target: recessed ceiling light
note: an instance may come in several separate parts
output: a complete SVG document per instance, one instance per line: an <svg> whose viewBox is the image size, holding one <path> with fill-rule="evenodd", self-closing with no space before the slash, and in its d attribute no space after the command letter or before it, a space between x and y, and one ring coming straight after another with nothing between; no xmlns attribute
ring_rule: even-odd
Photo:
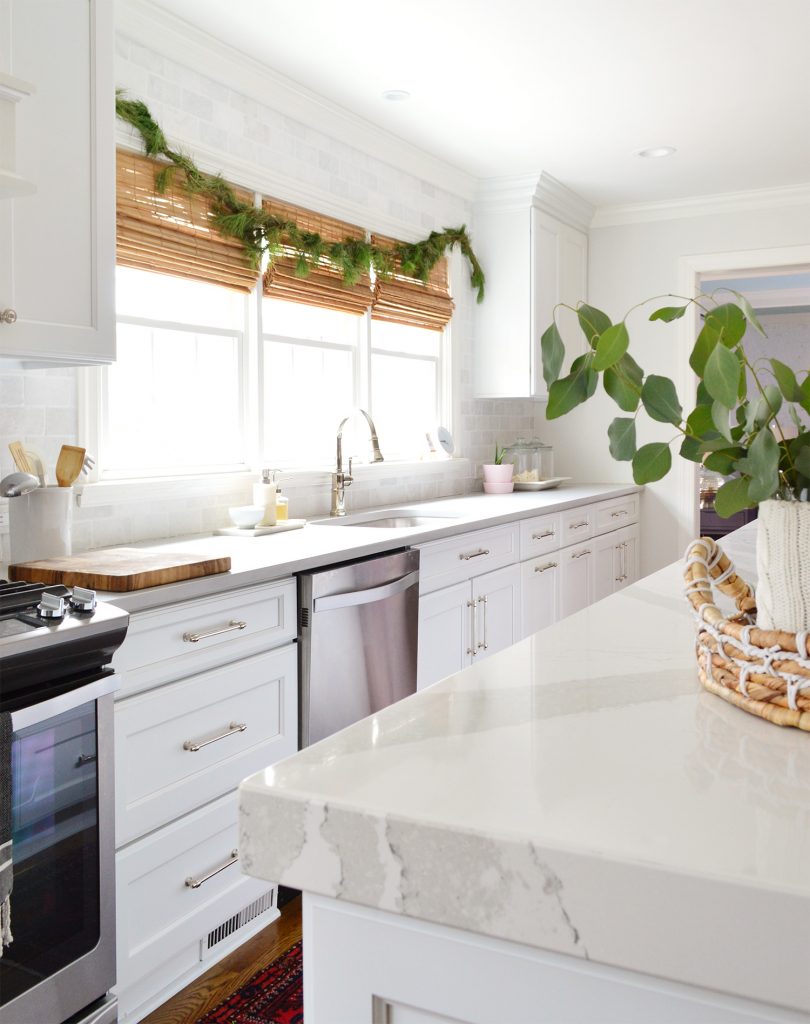
<svg viewBox="0 0 810 1024"><path fill-rule="evenodd" d="M672 146L655 146L638 151L638 156L645 158L662 158L670 156L676 152L676 148Z"/></svg>
<svg viewBox="0 0 810 1024"><path fill-rule="evenodd" d="M393 102L401 102L410 98L410 93L409 91L397 89L383 91L382 96L387 100Z"/></svg>

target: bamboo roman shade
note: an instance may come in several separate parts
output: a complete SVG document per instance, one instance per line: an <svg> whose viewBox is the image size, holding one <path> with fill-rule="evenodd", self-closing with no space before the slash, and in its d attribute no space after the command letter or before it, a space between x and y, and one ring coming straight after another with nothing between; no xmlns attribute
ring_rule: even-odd
<svg viewBox="0 0 810 1024"><path fill-rule="evenodd" d="M371 315L373 319L440 331L450 321L454 307L449 291L447 259L443 257L434 267L426 283L403 273L397 260L392 278L376 280ZM398 243L393 239L378 235L372 235L372 243L388 249Z"/></svg>
<svg viewBox="0 0 810 1024"><path fill-rule="evenodd" d="M270 298L307 304L354 314L364 314L372 300L370 277L365 273L355 285L344 285L342 268L324 256L316 267L311 267L307 276L295 276L299 257L290 245L280 254L273 258L264 278L264 294ZM292 205L266 198L263 203L264 209L276 216L295 223L301 232L317 234L327 243L341 242L347 239L365 240L365 230L354 225Z"/></svg>
<svg viewBox="0 0 810 1024"><path fill-rule="evenodd" d="M220 234L212 223L213 217L206 199L188 194L182 187L182 170L174 173L165 192L159 194L155 187L155 174L165 165L139 154L117 150L117 262L125 266L218 284L247 292L253 289L259 272L251 267L240 240ZM234 189L239 201L252 203L252 193Z"/></svg>

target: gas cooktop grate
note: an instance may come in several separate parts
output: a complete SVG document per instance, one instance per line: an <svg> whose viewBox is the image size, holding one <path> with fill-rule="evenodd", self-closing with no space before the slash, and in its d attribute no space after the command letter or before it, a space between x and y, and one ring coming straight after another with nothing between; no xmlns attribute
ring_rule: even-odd
<svg viewBox="0 0 810 1024"><path fill-rule="evenodd" d="M0 615L23 611L38 603L42 593L46 591L67 594L67 589L59 585L51 586L39 583L19 582L11 582L4 580L0 580Z"/></svg>

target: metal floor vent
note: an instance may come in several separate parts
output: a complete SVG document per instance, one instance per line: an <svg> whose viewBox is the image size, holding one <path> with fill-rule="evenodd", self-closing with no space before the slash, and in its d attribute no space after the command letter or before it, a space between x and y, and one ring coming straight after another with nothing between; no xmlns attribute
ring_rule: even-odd
<svg viewBox="0 0 810 1024"><path fill-rule="evenodd" d="M273 909L275 905L275 888L270 890L208 933L207 937L200 940L200 959L204 960L213 955L216 946L233 935L261 915Z"/></svg>

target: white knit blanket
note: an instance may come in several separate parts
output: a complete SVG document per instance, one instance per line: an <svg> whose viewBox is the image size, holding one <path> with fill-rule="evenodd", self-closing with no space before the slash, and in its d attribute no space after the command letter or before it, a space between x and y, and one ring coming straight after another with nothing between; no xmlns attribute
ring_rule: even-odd
<svg viewBox="0 0 810 1024"><path fill-rule="evenodd" d="M770 500L760 503L757 542L757 563L758 581L756 590L757 624L761 629L775 629L798 633L810 629L810 502Z"/></svg>

